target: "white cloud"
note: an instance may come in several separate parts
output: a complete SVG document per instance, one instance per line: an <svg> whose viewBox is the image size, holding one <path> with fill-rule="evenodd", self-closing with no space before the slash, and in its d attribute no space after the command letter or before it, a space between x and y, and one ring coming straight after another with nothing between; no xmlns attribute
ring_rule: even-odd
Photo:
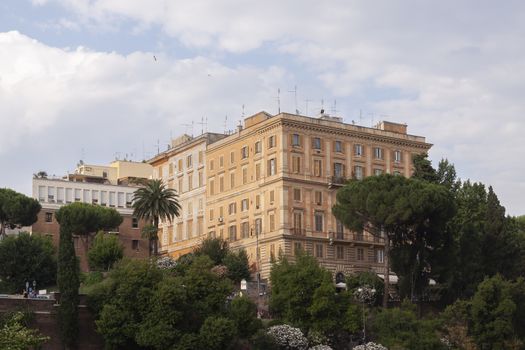
<svg viewBox="0 0 525 350"><path fill-rule="evenodd" d="M357 116L347 114L361 108L408 124L412 132L425 135L435 145L431 154L437 160L443 156L455 162L461 175L493 185L513 214L525 213L525 205L522 201L524 184L523 180L525 148L520 147L525 129L523 118L525 103L521 95L525 88L525 41L525 5L519 1L510 1L497 5L489 1L443 1L435 2L415 0L372 2L324 1L256 1L234 0L215 1L147 0L34 0L35 5L44 6L49 2L58 3L71 10L79 24L111 29L130 20L136 23L138 29L159 26L165 34L189 47L202 49L212 54L254 52L276 48L274 55L289 60L290 66L297 63L317 80L303 79L304 84L315 85L320 81L327 92L323 95L356 101L362 104L343 111L348 120ZM203 91L197 87L179 92L185 102L201 104L203 99L215 100L217 114L224 114L224 108L236 100L259 101L261 108L273 106L272 91L285 73L277 68L259 69L237 67L233 69L218 65L217 70L229 77L234 93L220 89L213 83ZM115 75L105 71L103 77L111 76L109 83L124 84L132 57L127 56L121 72ZM189 61L192 67L184 77L196 86L207 81L205 76L195 75L200 57ZM163 108L167 96L159 92L148 96L152 108L167 113ZM164 80L152 73L135 78L145 79L150 88L166 88ZM262 90L247 85L236 80L247 78L258 81ZM267 82L265 74L276 71L279 77ZM133 96L133 84L128 79L127 93ZM177 62L178 69L184 71L185 63ZM104 54L104 63L112 55ZM93 85L105 80L95 79ZM60 87L52 85L51 91Z"/></svg>

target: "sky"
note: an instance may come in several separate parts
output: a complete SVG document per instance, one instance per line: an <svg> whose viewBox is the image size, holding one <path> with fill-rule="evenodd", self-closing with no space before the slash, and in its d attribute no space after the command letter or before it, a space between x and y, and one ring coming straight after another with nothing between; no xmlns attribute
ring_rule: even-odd
<svg viewBox="0 0 525 350"><path fill-rule="evenodd" d="M142 161L165 149L170 139L184 133L197 135L204 131L222 132L234 129L242 118L263 110L276 115L279 97L281 110L315 117L321 109L344 118L345 122L371 126L382 120L407 123L409 133L424 136L433 146L429 155L434 165L444 157L455 165L459 177L492 186L510 215L525 215L525 148L523 144L525 128L525 1L453 0L385 0L381 1L329 0L220 0L1 0L0 5L0 187L8 187L30 195L32 174L42 170L60 176L72 171L80 159L89 164L106 164L117 158Z"/></svg>

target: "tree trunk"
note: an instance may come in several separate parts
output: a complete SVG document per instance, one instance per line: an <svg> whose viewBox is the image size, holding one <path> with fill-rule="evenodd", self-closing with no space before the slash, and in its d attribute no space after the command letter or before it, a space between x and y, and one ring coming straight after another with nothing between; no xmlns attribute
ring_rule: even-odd
<svg viewBox="0 0 525 350"><path fill-rule="evenodd" d="M387 308L388 306L389 294L389 288L390 282L389 284L390 262L389 254L390 248L390 239L389 235L385 231L384 236L384 240L385 244L384 251L385 266L384 283L383 304L383 308Z"/></svg>
<svg viewBox="0 0 525 350"><path fill-rule="evenodd" d="M153 221L153 224L156 230L154 234L152 242L153 246L153 254L156 258L158 255L158 234L159 224L159 220L156 216Z"/></svg>

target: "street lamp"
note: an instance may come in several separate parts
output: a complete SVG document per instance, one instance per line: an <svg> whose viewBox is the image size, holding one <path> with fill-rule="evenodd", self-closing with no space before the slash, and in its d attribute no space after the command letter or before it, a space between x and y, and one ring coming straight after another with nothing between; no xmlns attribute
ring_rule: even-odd
<svg viewBox="0 0 525 350"><path fill-rule="evenodd" d="M360 287L354 292L354 296L362 303L363 327L363 344L365 344L365 349L366 347L366 322L365 303L371 303L374 299L376 291L375 288L372 288L367 285L363 285L365 286Z"/></svg>

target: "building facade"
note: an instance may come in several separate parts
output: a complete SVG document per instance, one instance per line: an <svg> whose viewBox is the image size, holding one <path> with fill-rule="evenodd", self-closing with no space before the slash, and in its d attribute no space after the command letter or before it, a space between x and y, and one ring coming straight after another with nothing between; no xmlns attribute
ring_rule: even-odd
<svg viewBox="0 0 525 350"><path fill-rule="evenodd" d="M386 173L410 176L412 172L412 155L427 152L430 146L423 137L408 135L406 125L384 122L370 128L343 123L341 119L322 114L318 119L284 113L274 116L262 112L245 120L244 128L236 133L208 146L207 155L207 170L208 178L206 219L208 235L228 239L232 248L245 248L255 269L263 279L268 277L272 261L282 255L292 259L296 253L303 250L314 256L327 268L340 278L355 271L370 270L383 274L384 266L383 241L367 233L359 234L347 230L332 214L331 209L336 200L336 192L348 178L359 178Z"/></svg>
<svg viewBox="0 0 525 350"><path fill-rule="evenodd" d="M119 240L124 248L124 256L142 258L149 256L148 240L141 238L141 230L144 222L133 217L132 200L133 194L138 185L128 184L128 179L147 178L151 177L151 166L147 164L127 161L118 161L106 166L79 164L75 172L63 178L33 178L33 197L39 201L42 207L37 220L32 226L32 233L47 235L51 237L55 246L58 247L60 226L55 217L55 213L61 206L75 202L79 202L99 205L116 209L123 216L123 223L115 231L118 235ZM80 266L83 271L88 270L86 253L89 247L78 236L74 236L75 250L80 259Z"/></svg>
<svg viewBox="0 0 525 350"><path fill-rule="evenodd" d="M176 258L192 251L195 246L199 244L206 232L204 219L206 200L206 150L208 145L226 136L222 134L206 133L196 137L185 135L173 140L170 149L159 154L149 161L153 168L153 178L162 180L168 187L177 191L181 208L180 215L170 222L165 220L159 224L159 232L160 252Z"/></svg>

